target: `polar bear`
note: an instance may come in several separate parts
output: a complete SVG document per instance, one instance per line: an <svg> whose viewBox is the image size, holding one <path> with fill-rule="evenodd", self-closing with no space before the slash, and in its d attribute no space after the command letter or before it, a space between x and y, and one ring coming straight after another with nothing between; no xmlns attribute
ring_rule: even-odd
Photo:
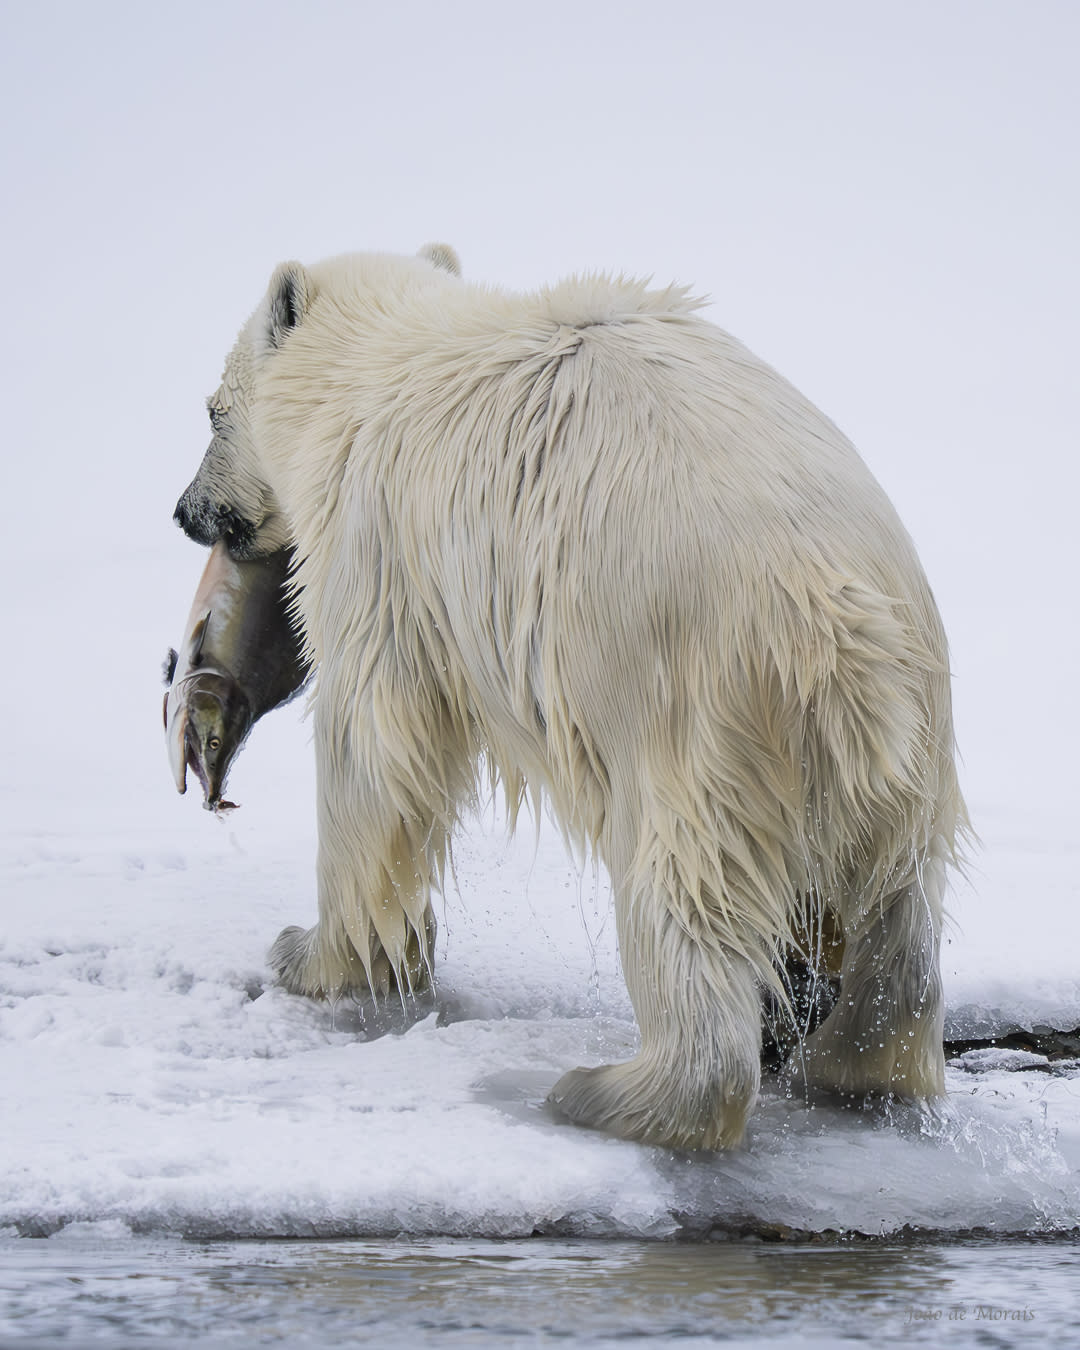
<svg viewBox="0 0 1080 1350"><path fill-rule="evenodd" d="M318 924L283 932L270 954L285 987L302 995L410 995L431 978L431 903L453 827L484 762L501 778L513 813L527 793L545 795L571 841L595 850L611 873L623 970L640 1029L640 1051L626 1063L570 1070L555 1086L551 1101L571 1120L635 1140L682 1149L737 1145L758 1090L762 992L780 990L781 954L810 916L834 915L845 938L839 1002L799 1054L808 1081L829 1091L925 1098L944 1091L939 957L943 887L965 817L955 769L946 636L912 543L882 490L839 430L777 373L709 321L686 291L596 275L524 295L467 283L450 248L432 245L413 258L369 253L280 267L233 349L209 408L214 438L175 518L203 544L223 538L240 559L295 549L295 603L318 680L313 697L318 789Z"/></svg>

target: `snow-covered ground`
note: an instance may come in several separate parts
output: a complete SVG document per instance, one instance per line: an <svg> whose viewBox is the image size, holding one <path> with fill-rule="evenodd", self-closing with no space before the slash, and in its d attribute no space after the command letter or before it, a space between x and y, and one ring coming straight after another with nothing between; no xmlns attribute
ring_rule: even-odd
<svg viewBox="0 0 1080 1350"><path fill-rule="evenodd" d="M324 1010L268 987L264 953L283 923L312 923L314 836L310 731L294 707L260 723L230 782L242 810L217 821L173 791L161 731L160 659L179 637L204 556L168 524L208 435L201 406L234 334L279 258L451 239L472 276L520 286L599 266L683 280L717 297L711 316L773 361L849 432L896 501L920 548L951 634L964 783L981 844L951 896L952 936L944 954L952 1037L1013 1025L1080 1025L1080 754L1074 689L1079 658L1075 562L1077 305L1075 6L963 3L885 13L842 3L745 10L678 3L652 11L552 1L542 25L469 0L449 26L435 7L192 5L167 21L153 8L6 9L0 63L7 139L2 147L12 267L6 284L3 657L0 674L0 1228L35 1233L83 1223L198 1233L668 1233L750 1221L802 1228L1051 1230L1080 1224L1080 1079L989 1064L949 1073L949 1100L936 1115L865 1116L805 1106L767 1087L744 1150L726 1157L683 1158L560 1125L541 1104L565 1068L625 1053L634 1037L602 878L568 860L553 829L507 842L493 810L463 833L440 921L438 1007L408 1032L366 1041L349 1009Z"/></svg>

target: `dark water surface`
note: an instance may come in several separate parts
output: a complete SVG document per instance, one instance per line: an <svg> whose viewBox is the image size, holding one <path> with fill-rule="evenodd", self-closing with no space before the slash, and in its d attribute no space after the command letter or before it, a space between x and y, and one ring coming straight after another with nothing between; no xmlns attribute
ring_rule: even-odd
<svg viewBox="0 0 1080 1350"><path fill-rule="evenodd" d="M278 1345L483 1346L650 1344L780 1346L857 1344L951 1346L1080 1346L1080 1245L1074 1241L900 1245L685 1244L572 1241L411 1240L191 1242L178 1240L87 1236L0 1241L0 1344L6 1347L123 1345L148 1341L160 1346Z"/></svg>

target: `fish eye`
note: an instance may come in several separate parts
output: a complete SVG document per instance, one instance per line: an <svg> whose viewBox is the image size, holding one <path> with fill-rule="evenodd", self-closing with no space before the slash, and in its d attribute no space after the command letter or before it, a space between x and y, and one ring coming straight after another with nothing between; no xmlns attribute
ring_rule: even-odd
<svg viewBox="0 0 1080 1350"><path fill-rule="evenodd" d="M221 742L219 737L213 736L208 739L208 748L215 751L221 747L220 746Z"/></svg>

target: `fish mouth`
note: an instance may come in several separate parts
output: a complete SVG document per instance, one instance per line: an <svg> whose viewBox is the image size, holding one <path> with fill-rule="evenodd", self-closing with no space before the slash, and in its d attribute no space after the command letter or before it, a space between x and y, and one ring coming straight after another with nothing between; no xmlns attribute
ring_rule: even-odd
<svg viewBox="0 0 1080 1350"><path fill-rule="evenodd" d="M185 769L190 768L201 785L204 797L203 808L215 814L226 813L236 809L238 804L225 800L222 795L224 791L227 772L220 775L209 773L203 761L197 738L189 719L185 718Z"/></svg>

